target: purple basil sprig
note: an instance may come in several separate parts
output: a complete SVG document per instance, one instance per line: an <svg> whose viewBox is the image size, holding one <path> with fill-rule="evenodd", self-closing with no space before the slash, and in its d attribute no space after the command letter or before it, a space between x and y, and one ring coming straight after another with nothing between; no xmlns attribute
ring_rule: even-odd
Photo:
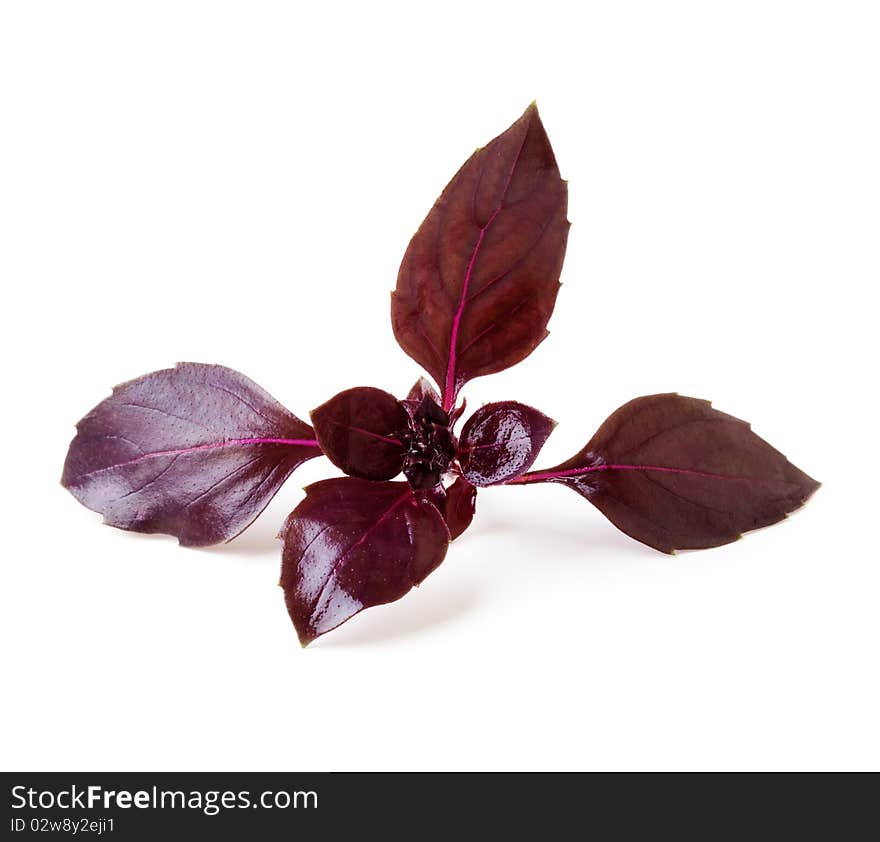
<svg viewBox="0 0 880 842"><path fill-rule="evenodd" d="M473 154L449 183L407 247L392 298L392 326L400 346L432 376L440 391L422 377L402 400L372 386L348 389L315 408L307 425L246 377L223 366L186 363L124 383L79 422L61 481L82 504L102 514L108 524L128 530L174 534L183 545L203 546L234 538L256 518L290 474L303 462L322 454L349 476L313 483L283 526L282 583L287 608L303 646L367 608L399 599L443 562L449 542L465 532L473 518L478 487L549 482L567 486L586 498L624 533L662 552L718 546L737 539L743 532L777 522L808 499L819 485L751 431L747 423L713 409L707 401L670 394L636 398L613 413L579 453L554 468L530 470L556 423L538 410L511 400L479 407L455 433L466 406L458 393L470 379L504 370L527 357L544 338L555 303L568 235L567 190L534 104L507 131Z"/></svg>

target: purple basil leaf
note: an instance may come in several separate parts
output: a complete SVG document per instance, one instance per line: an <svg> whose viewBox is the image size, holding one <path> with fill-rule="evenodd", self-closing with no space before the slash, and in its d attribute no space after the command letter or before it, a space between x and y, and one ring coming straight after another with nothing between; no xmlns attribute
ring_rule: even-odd
<svg viewBox="0 0 880 842"><path fill-rule="evenodd" d="M670 393L637 398L621 407L607 419L587 445L575 456L552 469L527 474L513 482L524 483L548 481L565 484L587 498L618 528L635 539L663 552L714 547L734 541L744 532L776 523L803 504L820 485L751 431L749 424L712 408L709 402Z"/></svg>
<svg viewBox="0 0 880 842"><path fill-rule="evenodd" d="M547 335L546 327L555 303L568 233L566 183L562 180L547 136L534 103L507 131L473 154L448 184L408 246L392 298L392 320L395 336L405 352L422 365L441 386L443 410L451 411L461 386L472 378L504 370L527 357Z"/></svg>
<svg viewBox="0 0 880 842"><path fill-rule="evenodd" d="M415 408L412 414L414 422L425 422L448 428L450 423L450 417L430 395L426 395Z"/></svg>
<svg viewBox="0 0 880 842"><path fill-rule="evenodd" d="M425 397L430 397L438 406L441 402L441 398L432 384L425 377L420 377L410 390L407 396L406 400L418 406Z"/></svg>
<svg viewBox="0 0 880 842"><path fill-rule="evenodd" d="M459 460L465 476L469 482L477 486L487 486L506 482L521 475L530 468L557 423L532 407L512 401L507 401L485 405L474 413L464 425L459 443Z"/></svg>
<svg viewBox="0 0 880 842"><path fill-rule="evenodd" d="M459 537L470 525L474 516L476 502L477 490L465 477L458 477L454 483L447 489L442 511L453 540Z"/></svg>
<svg viewBox="0 0 880 842"><path fill-rule="evenodd" d="M408 427L408 415L402 403L389 393L370 387L358 387L341 392L311 412L311 419L323 451L334 464L349 475L372 480L388 480L400 473L406 448L398 435Z"/></svg>
<svg viewBox="0 0 880 842"><path fill-rule="evenodd" d="M80 421L65 462L62 483L82 504L103 515L108 525L139 532L172 534L185 546L204 546L232 539L252 523L298 464L322 454L312 428L289 412L260 387L236 371L217 365L182 363L175 368L158 371L117 386L111 394Z"/></svg>
<svg viewBox="0 0 880 842"><path fill-rule="evenodd" d="M403 471L413 488L425 491L433 489L440 484L441 480L455 457L457 442L450 428L450 416L442 410L430 393L426 392L419 402L408 400L404 402L410 421L410 427L405 436L408 448L404 461Z"/></svg>
<svg viewBox="0 0 880 842"><path fill-rule="evenodd" d="M450 426L453 427L466 410L467 402L465 398L462 398L462 402L449 412Z"/></svg>
<svg viewBox="0 0 880 842"><path fill-rule="evenodd" d="M449 532L438 509L404 482L373 482L347 477L322 481L306 487L306 497L289 516L282 531L284 545L281 582L288 611L303 645L338 626L365 608L397 600L418 584L443 561L449 542Z"/></svg>

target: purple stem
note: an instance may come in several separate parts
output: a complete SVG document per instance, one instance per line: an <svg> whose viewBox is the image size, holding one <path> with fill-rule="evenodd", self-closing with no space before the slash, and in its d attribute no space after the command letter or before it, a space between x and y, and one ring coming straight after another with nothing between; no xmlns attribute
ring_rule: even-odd
<svg viewBox="0 0 880 842"><path fill-rule="evenodd" d="M504 484L525 484L561 478L579 476L600 471L618 470L649 471L687 475L713 479L736 480L748 480L752 478L725 475L671 467L646 465L603 464L593 466L557 471L531 472L511 480Z"/></svg>

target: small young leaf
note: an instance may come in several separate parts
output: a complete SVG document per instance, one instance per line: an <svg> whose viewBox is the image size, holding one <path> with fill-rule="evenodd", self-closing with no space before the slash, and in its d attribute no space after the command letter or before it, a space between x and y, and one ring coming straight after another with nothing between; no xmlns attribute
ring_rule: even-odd
<svg viewBox="0 0 880 842"><path fill-rule="evenodd" d="M283 552L281 581L288 611L303 646L338 626L363 609L397 600L418 584L443 561L449 542L449 532L439 511L422 495L417 495L406 482L373 482L352 478L338 478L315 483L306 488L306 497L289 516L282 530Z"/></svg>
<svg viewBox="0 0 880 842"><path fill-rule="evenodd" d="M397 436L408 426L408 415L402 403L389 393L370 387L356 387L338 394L311 412L310 416L323 451L334 464L349 475L372 480L389 480L401 472L406 446Z"/></svg>
<svg viewBox="0 0 880 842"><path fill-rule="evenodd" d="M303 462L322 454L312 428L290 413L261 388L238 372L216 365L181 363L176 368L158 371L117 386L111 394L80 421L65 462L62 483L82 504L103 515L107 524L132 531L175 535L183 546L202 546L230 540L246 528L261 512L294 469Z"/></svg>
<svg viewBox="0 0 880 842"><path fill-rule="evenodd" d="M534 103L507 131L473 154L449 183L410 242L399 271L396 290L392 296L392 322L395 336L405 352L422 365L441 386L443 410L452 411L461 385L473 378L504 370L527 357L547 335L546 327L555 303L568 233L566 183L562 180L547 136Z"/></svg>
<svg viewBox="0 0 880 842"><path fill-rule="evenodd" d="M614 525L633 538L663 552L714 547L736 540L744 532L776 523L805 502L820 485L753 432L748 423L712 408L709 402L671 393L635 398L612 414L578 454L554 468L533 472L511 481L515 483L556 482L569 486L594 504Z"/></svg>
<svg viewBox="0 0 880 842"><path fill-rule="evenodd" d="M430 397L438 406L441 402L441 399L433 385L425 377L420 377L409 391L406 400L418 406L422 402L425 397Z"/></svg>
<svg viewBox="0 0 880 842"><path fill-rule="evenodd" d="M550 434L556 425L554 421L535 409L513 401L487 404L473 414L464 425L459 444L459 460L467 480L477 486L487 486L506 482L522 474L530 468Z"/></svg>
<svg viewBox="0 0 880 842"><path fill-rule="evenodd" d="M477 490L465 477L458 477L454 483L445 491L445 498L442 511L452 540L458 538L470 525L475 513Z"/></svg>

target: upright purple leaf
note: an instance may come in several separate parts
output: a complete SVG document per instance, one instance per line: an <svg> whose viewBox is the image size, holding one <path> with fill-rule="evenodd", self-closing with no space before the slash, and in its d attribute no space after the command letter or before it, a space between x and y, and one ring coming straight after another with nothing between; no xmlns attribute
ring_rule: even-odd
<svg viewBox="0 0 880 842"><path fill-rule="evenodd" d="M284 590L286 604L302 645L331 630L366 608L397 600L418 584L443 561L449 542L449 532L440 513L434 505L404 482L373 482L352 478L337 478L316 483L306 488L306 497L289 516L282 531L283 549L281 584Z"/></svg>
<svg viewBox="0 0 880 842"><path fill-rule="evenodd" d="M553 468L524 475L512 483L555 482L567 485L589 500L624 533L662 552L713 547L735 541L744 532L776 523L805 502L820 485L751 431L749 424L712 408L709 402L671 393L638 398L622 406L605 421L587 445L574 457Z"/></svg>
<svg viewBox="0 0 880 842"><path fill-rule="evenodd" d="M406 446L399 436L408 426L408 415L402 403L389 393L370 387L355 387L338 394L311 412L311 419L319 442L325 454L338 467L349 475L372 480L389 480L401 472Z"/></svg>
<svg viewBox="0 0 880 842"><path fill-rule="evenodd" d="M513 400L485 405L474 413L464 425L459 443L459 459L465 476L469 482L477 486L487 486L506 482L522 474L530 468L557 423L537 410Z"/></svg>
<svg viewBox="0 0 880 842"><path fill-rule="evenodd" d="M236 371L217 365L182 363L175 368L158 371L117 386L111 394L80 421L65 462L62 483L82 504L103 515L108 525L139 532L176 535L183 546L205 546L235 537L258 516L293 470L304 461L322 454L312 428L290 413L259 386Z"/></svg>
<svg viewBox="0 0 880 842"><path fill-rule="evenodd" d="M527 357L547 335L546 327L555 303L568 233L566 183L562 180L547 136L534 103L507 131L473 154L449 183L411 241L402 262L392 300L392 322L395 335L403 350L422 365L441 386L443 410L453 409L460 386L472 378L504 370Z"/></svg>

